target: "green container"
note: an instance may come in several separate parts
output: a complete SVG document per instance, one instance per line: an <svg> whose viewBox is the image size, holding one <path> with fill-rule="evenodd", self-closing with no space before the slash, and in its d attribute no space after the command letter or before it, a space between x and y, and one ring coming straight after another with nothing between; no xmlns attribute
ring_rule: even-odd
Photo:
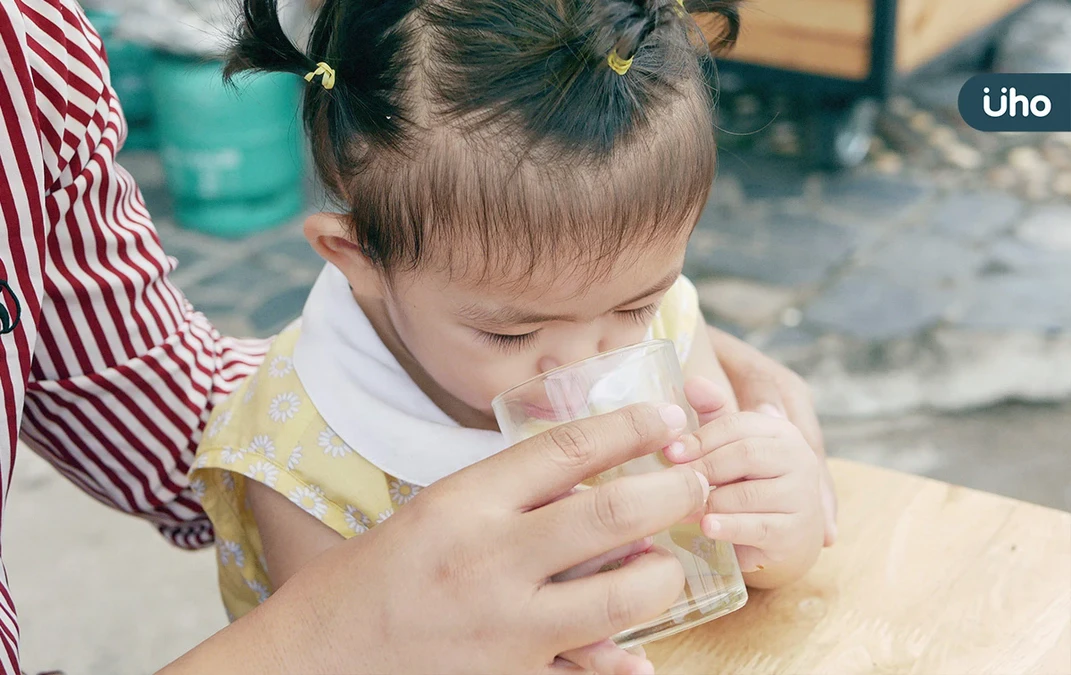
<svg viewBox="0 0 1071 675"><path fill-rule="evenodd" d="M280 225L300 211L304 204L304 196L301 125L298 119L300 79L286 73L239 77L234 88L223 84L221 64L161 55L156 59L151 74L151 90L155 104L157 133L167 184L175 199L176 218L181 226L223 237L238 237Z"/></svg>
<svg viewBox="0 0 1071 675"><path fill-rule="evenodd" d="M111 83L122 106L127 123L128 133L124 149L150 149L156 146L153 119L153 104L149 88L149 73L156 53L149 48L116 36L114 31L119 19L117 12L98 10L86 10L87 17L100 35L105 47L111 78Z"/></svg>

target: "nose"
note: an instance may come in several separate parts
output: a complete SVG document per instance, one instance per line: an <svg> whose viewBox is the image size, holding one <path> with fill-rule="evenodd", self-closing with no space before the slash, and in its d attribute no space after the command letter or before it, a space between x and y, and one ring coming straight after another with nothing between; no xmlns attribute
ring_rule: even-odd
<svg viewBox="0 0 1071 675"><path fill-rule="evenodd" d="M553 353L541 357L537 364L540 374L544 373L555 368L594 356L607 350L608 346L605 340L601 338L595 341L576 340L555 349Z"/></svg>

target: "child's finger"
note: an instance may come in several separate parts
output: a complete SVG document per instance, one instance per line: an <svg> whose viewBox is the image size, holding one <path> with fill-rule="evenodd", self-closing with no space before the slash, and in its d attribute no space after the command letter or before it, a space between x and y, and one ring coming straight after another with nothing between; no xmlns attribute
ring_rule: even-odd
<svg viewBox="0 0 1071 675"><path fill-rule="evenodd" d="M707 477L711 486L722 486L744 480L767 479L777 478L786 474L791 468L781 442L767 438L747 438L721 447L687 465Z"/></svg>
<svg viewBox="0 0 1071 675"><path fill-rule="evenodd" d="M745 573L749 573L763 570L774 562L761 550L752 546L740 545L734 548L741 571Z"/></svg>
<svg viewBox="0 0 1071 675"><path fill-rule="evenodd" d="M741 513L739 514L708 514L702 519L700 527L703 534L712 539L729 542L737 546L750 546L761 549L767 549L776 540L780 540L791 527L793 517L788 514L763 514Z"/></svg>
<svg viewBox="0 0 1071 675"><path fill-rule="evenodd" d="M706 514L785 514L797 512L800 495L792 490L793 486L789 481L773 479L760 479L743 481L722 486L712 491L708 497Z"/></svg>
<svg viewBox="0 0 1071 675"><path fill-rule="evenodd" d="M732 413L731 398L725 390L706 378L702 377L692 377L685 382L684 391L687 401L697 414L700 427L718 418Z"/></svg>
<svg viewBox="0 0 1071 675"><path fill-rule="evenodd" d="M668 447L665 452L668 459L676 464L697 459L725 445L748 438L773 438L780 437L793 427L790 422L759 413L749 412L739 412L720 417L703 426L693 434L684 434L677 443Z"/></svg>

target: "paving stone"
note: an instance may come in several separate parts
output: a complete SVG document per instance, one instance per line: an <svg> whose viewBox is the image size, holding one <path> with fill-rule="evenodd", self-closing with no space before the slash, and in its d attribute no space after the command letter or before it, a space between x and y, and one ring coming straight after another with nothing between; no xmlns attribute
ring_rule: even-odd
<svg viewBox="0 0 1071 675"><path fill-rule="evenodd" d="M782 327L769 336L762 346L764 350L775 352L795 351L812 346L817 342L818 336L815 332L803 326Z"/></svg>
<svg viewBox="0 0 1071 675"><path fill-rule="evenodd" d="M786 288L769 286L739 279L706 279L697 283L700 304L706 311L747 328L755 328L776 322L782 311L792 303L796 297L796 293Z"/></svg>
<svg viewBox="0 0 1071 675"><path fill-rule="evenodd" d="M250 319L254 328L259 336L266 336L276 333L300 315L312 285L308 285L287 288L272 295L260 303L250 314Z"/></svg>
<svg viewBox="0 0 1071 675"><path fill-rule="evenodd" d="M732 231L742 223L735 222L724 235L718 231L717 244L712 251L692 261L694 267L708 275L721 276L733 276L781 286L813 285L824 279L831 270L846 259L856 245L857 235L852 230L812 217L785 214L771 217L767 222L753 220L749 222L747 235Z"/></svg>
<svg viewBox="0 0 1071 675"><path fill-rule="evenodd" d="M279 273L268 268L257 255L244 257L224 262L226 266L201 281L202 285L210 287L219 287L226 290L240 290L244 292L255 292L261 289L267 289L287 283L286 279L281 277Z"/></svg>
<svg viewBox="0 0 1071 675"><path fill-rule="evenodd" d="M1071 275L1071 263L1067 254L1041 248L1016 237L1005 237L995 241L988 249L987 267L992 275L1016 273L1045 272L1043 273L1064 271Z"/></svg>
<svg viewBox="0 0 1071 675"><path fill-rule="evenodd" d="M894 177L864 173L848 173L826 181L824 192L824 199L827 204L837 209L872 222L896 220L917 206L932 194L932 187Z"/></svg>
<svg viewBox="0 0 1071 675"><path fill-rule="evenodd" d="M818 327L866 340L887 340L915 335L940 321L950 302L947 294L928 292L892 279L878 269L860 269L846 275L804 308L804 315L807 322Z"/></svg>
<svg viewBox="0 0 1071 675"><path fill-rule="evenodd" d="M937 290L973 277L982 268L986 257L984 252L970 242L916 229L902 232L873 251L868 258L868 265L883 271L893 280L904 281L912 285L930 286Z"/></svg>
<svg viewBox="0 0 1071 675"><path fill-rule="evenodd" d="M1071 206L1065 205L1052 205L1040 208L1026 218L1018 229L1018 233L1021 238L1029 242L1048 249L1066 253L1071 252Z"/></svg>
<svg viewBox="0 0 1071 675"><path fill-rule="evenodd" d="M962 316L958 322L961 326L976 329L1027 332L1042 331L1071 331L1071 274L1032 275L991 277L981 280L973 289Z"/></svg>
<svg viewBox="0 0 1071 675"><path fill-rule="evenodd" d="M263 249L263 253L278 256L300 269L315 270L321 269L325 261L316 253L300 231L294 236L290 236L267 246Z"/></svg>
<svg viewBox="0 0 1071 675"><path fill-rule="evenodd" d="M724 174L734 177L739 183L748 199L766 199L799 197L804 194L807 173L797 160L758 156L760 155L723 152L719 154L719 175Z"/></svg>
<svg viewBox="0 0 1071 675"><path fill-rule="evenodd" d="M1023 211L1023 203L1014 196L997 192L968 192L950 195L937 204L928 219L929 223L938 231L950 235L963 237L977 241L988 239L1010 228L1021 215Z"/></svg>

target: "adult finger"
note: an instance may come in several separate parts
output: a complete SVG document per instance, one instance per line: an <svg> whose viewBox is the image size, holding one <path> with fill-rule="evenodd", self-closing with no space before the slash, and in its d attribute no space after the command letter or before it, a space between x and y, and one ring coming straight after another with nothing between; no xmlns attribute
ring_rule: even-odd
<svg viewBox="0 0 1071 675"><path fill-rule="evenodd" d="M684 411L677 405L637 404L606 414L561 425L511 447L456 474L454 489L467 490L496 505L508 505L524 510L540 506L568 491L585 480L634 458L657 451L679 436L687 421Z"/></svg>
<svg viewBox="0 0 1071 675"><path fill-rule="evenodd" d="M565 581L590 575L598 571L607 564L650 550L654 540L650 537L646 537L615 549L571 568L553 576L551 580L556 582Z"/></svg>
<svg viewBox="0 0 1071 675"><path fill-rule="evenodd" d="M524 540L518 548L519 565L527 566L535 578L546 578L636 540L664 530L703 508L709 488L706 478L694 470L683 468L674 468L638 475L622 477L588 490L581 490L567 498L542 507L525 514L523 523Z"/></svg>
<svg viewBox="0 0 1071 675"><path fill-rule="evenodd" d="M726 391L705 377L691 377L684 383L684 393L689 404L696 412L700 426L704 425L713 420L733 412L730 395Z"/></svg>
<svg viewBox="0 0 1071 675"><path fill-rule="evenodd" d="M639 654L635 654L628 650L623 650L610 640L605 640L598 643L563 653L561 657L575 664L584 670L602 675L654 675L655 671L652 663L648 661L641 649Z"/></svg>
<svg viewBox="0 0 1071 675"><path fill-rule="evenodd" d="M548 639L571 649L594 643L656 617L670 607L680 596L684 588L685 576L679 560L665 549L657 547L635 558L617 569L562 583L548 583L539 589L531 604L533 611L546 618L546 625L553 626L554 633Z"/></svg>

